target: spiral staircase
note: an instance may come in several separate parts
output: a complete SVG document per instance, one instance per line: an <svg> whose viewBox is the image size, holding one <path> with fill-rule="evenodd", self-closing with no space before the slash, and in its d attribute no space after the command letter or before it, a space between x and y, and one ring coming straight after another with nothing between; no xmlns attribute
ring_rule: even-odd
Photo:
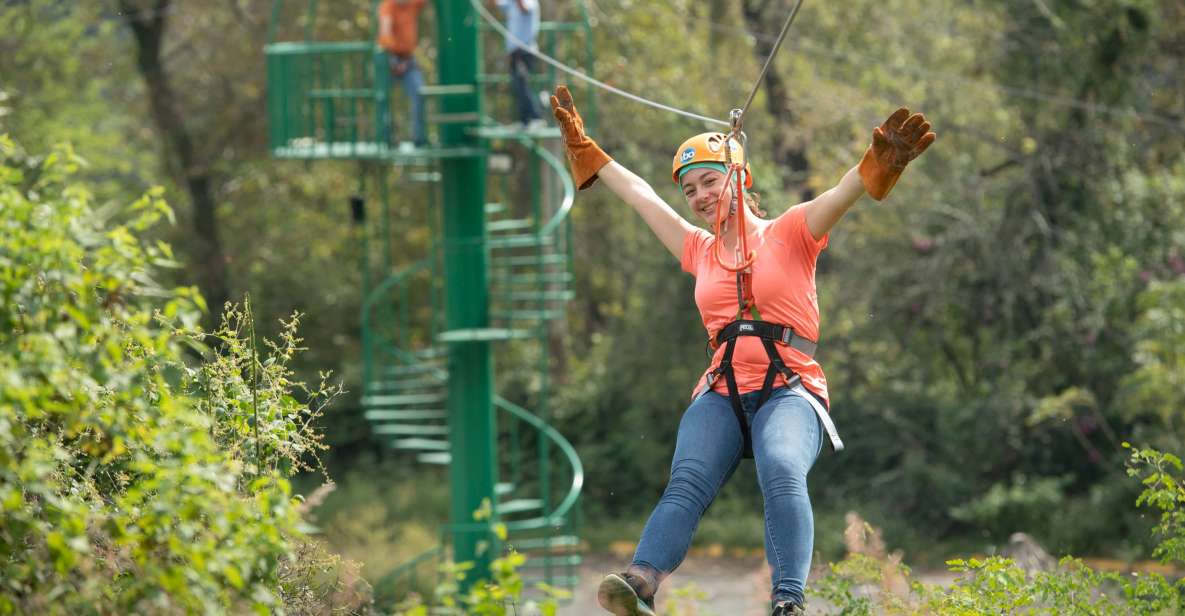
<svg viewBox="0 0 1185 616"><path fill-rule="evenodd" d="M569 442L547 423L549 344L553 324L563 322L566 302L573 297L568 214L575 190L563 165L538 139L521 137L521 145L528 155L540 159L561 189L559 202L539 215L517 216L514 208L502 203L486 203L487 254L491 326L477 334L507 349L498 358L517 365L511 376L520 381L527 374L534 385L532 410L499 395L493 397L498 434L496 499L491 502L491 512L506 531L504 545L528 556L519 572L529 587L538 581L559 588L574 588L579 555L577 504L583 479L582 464ZM441 311L445 290L442 269L446 242L436 241L427 256L381 281L365 300L362 317L364 368L362 406L375 436L395 451L406 452L418 464L447 465L451 463L448 414L446 407L450 386L447 345L458 337L445 331ZM441 559L443 547L438 546L390 577L393 584L427 561Z"/></svg>
<svg viewBox="0 0 1185 616"><path fill-rule="evenodd" d="M343 23L345 5L304 0L302 19L287 19L284 0L273 0L267 59L269 136L272 155L281 159L357 161L359 184L351 201L354 222L358 225L363 274L361 407L373 435L409 472L430 466L449 466L454 491L468 480L453 458L458 435L467 429L450 410L450 395L459 395L455 347L477 341L489 344L494 388L490 403L495 446L485 462L496 478L476 521L454 519L441 528L441 542L375 582L376 593L394 599L411 590L432 590L432 579L440 562L454 558L449 538L473 526L495 530L489 549L498 555L513 550L527 557L518 571L529 590L539 583L556 588L574 588L580 559L579 500L583 479L582 463L570 443L550 425L552 342L562 331L566 303L573 298L570 212L575 188L559 156L558 128L528 129L495 120L510 117L509 83L500 35L471 11L477 29L477 72L471 82L424 86L430 132L438 137L428 147L402 148L394 138L402 114L390 86L385 57L375 46L373 29L368 40L316 40L316 22ZM448 160L488 160L483 234L460 243L442 231L440 195L448 178ZM450 289L447 263L453 253L473 249L476 241L483 253L485 289L475 295L487 306L483 326L449 330L446 315ZM589 68L593 65L590 23L582 1L567 9L568 20L542 22L539 43L543 52ZM394 243L418 244L397 234L408 224L394 215L392 205L407 197L414 182L428 198L424 257L403 266L392 261ZM466 0L437 0L437 18L474 9ZM532 91L551 90L558 77L552 69L531 76ZM591 89L578 92L589 123L596 122ZM478 111L455 112L460 102L477 100ZM368 213L367 202L379 204L377 217ZM425 237L422 227L409 235Z"/></svg>

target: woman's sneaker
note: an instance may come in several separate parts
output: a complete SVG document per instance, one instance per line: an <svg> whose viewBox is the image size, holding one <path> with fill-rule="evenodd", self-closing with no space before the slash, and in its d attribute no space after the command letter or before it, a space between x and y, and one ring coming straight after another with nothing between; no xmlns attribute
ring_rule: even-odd
<svg viewBox="0 0 1185 616"><path fill-rule="evenodd" d="M800 604L787 601L783 601L775 605L771 614L771 616L805 616L806 613L804 607Z"/></svg>
<svg viewBox="0 0 1185 616"><path fill-rule="evenodd" d="M635 575L628 573L614 573L606 576L602 581L599 587L597 596L599 604L604 608L616 616L655 616L653 596L649 597L641 597L638 590L645 586L644 582Z"/></svg>

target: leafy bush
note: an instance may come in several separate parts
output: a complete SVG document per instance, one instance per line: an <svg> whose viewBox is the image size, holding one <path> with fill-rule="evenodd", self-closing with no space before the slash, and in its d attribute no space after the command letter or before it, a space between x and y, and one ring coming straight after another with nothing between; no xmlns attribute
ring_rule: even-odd
<svg viewBox="0 0 1185 616"><path fill-rule="evenodd" d="M1125 574L1095 571L1073 557L1064 558L1050 571L1026 571L1011 559L998 557L949 560L949 568L959 576L949 588L911 580L909 568L899 563L899 556L886 556L882 549L854 551L841 562L831 565L831 570L811 592L836 607L845 615L912 614L976 615L980 614L1119 615L1176 615L1185 610L1185 580L1171 582L1159 574ZM1142 479L1144 489L1136 504L1155 507L1162 512L1156 531L1162 541L1152 554L1164 563L1185 564L1185 487L1181 461L1174 455L1143 448L1132 452L1128 474Z"/></svg>
<svg viewBox="0 0 1185 616"><path fill-rule="evenodd" d="M191 288L167 289L155 282L158 269L175 265L169 246L140 239L143 232L173 214L156 189L126 208L94 209L88 189L69 181L80 162L64 147L41 159L28 158L8 138L0 139L0 578L0 613L60 614L272 612L309 604L310 594L325 608L351 580L333 575L337 561L322 552L297 562L295 549L303 547L301 515L287 479L320 444L309 423L320 411L295 400L286 363L297 349L293 319L282 342L262 359L241 327L251 321L244 311L232 311L215 353L202 344L206 338L195 328L204 302ZM190 362L194 349L205 356L195 368ZM332 395L324 385L312 394Z"/></svg>
<svg viewBox="0 0 1185 616"><path fill-rule="evenodd" d="M441 565L442 580L435 590L434 602L437 607L429 608L418 596L413 596L396 612L403 616L426 616L430 614L458 615L469 614L500 616L519 613L520 606L525 613L536 613L546 616L555 616L558 609L558 600L570 595L566 591L543 584L537 584L544 596L542 600L523 600L524 585L518 570L526 561L526 555L514 551L490 563L489 580L470 584L466 591L464 582L471 574L474 564L470 562L458 563L447 562Z"/></svg>

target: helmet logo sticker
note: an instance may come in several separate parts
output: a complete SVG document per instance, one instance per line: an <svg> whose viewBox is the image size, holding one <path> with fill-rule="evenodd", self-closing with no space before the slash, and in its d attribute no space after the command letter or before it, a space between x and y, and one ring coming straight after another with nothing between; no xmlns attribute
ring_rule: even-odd
<svg viewBox="0 0 1185 616"><path fill-rule="evenodd" d="M696 151L694 147L689 147L684 149L680 156L680 163L685 163L693 159Z"/></svg>

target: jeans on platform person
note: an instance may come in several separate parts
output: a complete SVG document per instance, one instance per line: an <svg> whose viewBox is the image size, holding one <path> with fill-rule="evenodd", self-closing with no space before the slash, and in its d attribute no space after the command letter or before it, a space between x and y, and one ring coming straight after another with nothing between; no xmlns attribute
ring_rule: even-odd
<svg viewBox="0 0 1185 616"><path fill-rule="evenodd" d="M427 144L425 112L423 97L421 90L424 84L423 74L419 68L414 55L404 56L388 53L392 84L399 82L408 96L410 112L412 119L413 140L417 146L423 146Z"/></svg>
<svg viewBox="0 0 1185 616"><path fill-rule="evenodd" d="M765 540L767 558L772 568L773 599L802 602L813 549L813 515L807 489L807 476L822 448L822 428L811 404L798 393L784 387L775 389L765 404L756 409L759 391L740 395L750 429L759 485L764 498ZM728 398L711 390L695 399L685 412L679 426L669 483L643 531L632 565L654 570L663 577L676 569L687 554L697 524L719 490L736 469L743 455L742 434Z"/></svg>
<svg viewBox="0 0 1185 616"><path fill-rule="evenodd" d="M535 63L535 57L529 52L520 48L511 51L509 56L510 66L511 87L515 101L517 117L520 123L525 124L541 119L541 113L538 100L531 93L529 78Z"/></svg>

